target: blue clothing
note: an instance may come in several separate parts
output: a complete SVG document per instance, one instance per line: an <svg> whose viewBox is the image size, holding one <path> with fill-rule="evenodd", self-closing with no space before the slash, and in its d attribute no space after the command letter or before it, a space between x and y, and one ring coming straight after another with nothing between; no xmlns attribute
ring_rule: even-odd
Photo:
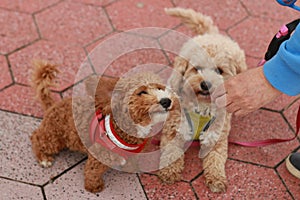
<svg viewBox="0 0 300 200"><path fill-rule="evenodd" d="M278 90L288 95L293 96L300 94L300 23L295 30L293 34L290 39L282 43L277 53L273 58L266 62L263 68L264 74L266 78L270 83L274 87Z"/></svg>

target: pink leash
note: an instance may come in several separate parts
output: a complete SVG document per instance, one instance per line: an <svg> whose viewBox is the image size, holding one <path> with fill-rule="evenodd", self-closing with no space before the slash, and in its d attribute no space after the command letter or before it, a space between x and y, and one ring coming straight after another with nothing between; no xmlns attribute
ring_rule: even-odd
<svg viewBox="0 0 300 200"><path fill-rule="evenodd" d="M229 141L229 143L238 145L248 147L260 147L269 145L278 143L287 142L293 140L298 136L300 127L300 105L299 107L296 122L296 133L294 137L286 139L269 139L256 141L250 142L243 142L233 141Z"/></svg>

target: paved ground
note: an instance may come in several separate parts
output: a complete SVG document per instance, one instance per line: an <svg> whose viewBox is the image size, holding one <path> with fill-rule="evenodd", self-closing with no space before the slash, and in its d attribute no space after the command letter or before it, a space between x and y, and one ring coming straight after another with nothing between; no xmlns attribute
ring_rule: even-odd
<svg viewBox="0 0 300 200"><path fill-rule="evenodd" d="M59 98L70 96L74 84L97 70L95 66L101 65L101 55L86 62L80 77L74 78L81 63L85 61L87 54L102 41L112 37L119 32L135 28L152 27L170 28L193 36L188 29L181 25L179 20L166 16L162 10L166 7L180 6L197 10L212 16L216 23L224 33L236 40L245 51L249 68L255 67L264 53L269 40L282 24L300 16L298 12L279 6L275 1L265 0L217 0L213 1L173 0L34 0L27 1L10 0L0 0L0 61L1 65L0 84L0 192L0 199L119 199L271 199L300 199L300 180L293 177L286 171L284 159L292 152L300 150L299 138L294 141L262 148L246 148L229 145L229 157L226 168L229 183L227 192L223 194L211 194L203 183L202 165L197 157L198 148L188 149L183 180L173 185L162 185L154 174L129 174L111 170L105 175L106 185L104 192L97 194L90 194L83 189L83 167L86 160L84 155L65 151L58 156L54 166L48 169L43 169L38 166L32 154L29 138L32 132L40 123L43 111L34 99L28 82L32 59L43 58L61 65L60 87L54 93ZM299 97L282 96L266 107L243 118L234 118L230 138L236 140L253 140L278 137L285 138L294 136L296 108L300 105ZM129 47L134 42L152 47L152 51L140 50L118 58L105 73L115 75L128 71L132 66L150 63L158 63L169 66L173 56L160 48L167 49L172 45L177 44L174 40L170 41L170 32L160 29L156 31L139 31L127 34L122 46ZM117 50L109 45L106 50Z"/></svg>

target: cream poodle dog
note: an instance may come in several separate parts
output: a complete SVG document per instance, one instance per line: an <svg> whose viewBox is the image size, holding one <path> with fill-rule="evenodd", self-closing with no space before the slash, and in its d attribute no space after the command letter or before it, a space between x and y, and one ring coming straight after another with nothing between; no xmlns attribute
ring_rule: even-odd
<svg viewBox="0 0 300 200"><path fill-rule="evenodd" d="M214 120L209 129L201 132L200 137L201 148L199 156L203 159L204 174L206 181L206 185L214 192L222 192L226 191L227 185L225 170L225 164L227 159L228 147L228 137L231 126L231 115L224 110L219 110L215 108L213 103L210 98L210 93L225 80L247 69L245 61L245 55L237 43L228 37L220 34L218 28L213 23L211 18L195 11L190 9L174 8L165 9L167 14L181 18L184 23L199 35L187 41L183 46L178 57L175 58L174 65L174 71L169 79L169 83L173 89L177 91L182 98L183 104L189 112L194 112L203 116L208 116ZM171 183L180 179L176 171L177 176L171 176L173 168L172 164L159 171L159 177L165 182ZM189 103L190 97L194 95L199 104ZM177 163L176 169L180 169Z"/></svg>
<svg viewBox="0 0 300 200"><path fill-rule="evenodd" d="M126 159L134 154L141 152L148 141L146 137L150 134L152 126L163 121L180 118L179 101L177 96L167 88L162 83L159 77L151 73L139 74L123 78L118 78L92 77L86 81L86 86L87 96L78 98L67 98L57 102L52 98L50 89L59 70L56 66L43 61L36 63L33 74L32 85L45 111L44 117L38 129L34 131L31 137L32 149L39 163L43 167L48 167L52 166L55 154L57 154L65 148L87 154L88 158L84 169L85 181L85 189L91 192L100 192L104 187L103 174L112 166L118 166L122 171L122 167L135 167ZM169 140L175 139L171 134L175 131L169 131L170 126L163 127L162 146L166 146ZM169 159L166 154L162 159ZM171 128L176 128L177 124ZM166 124L172 124L171 121Z"/></svg>

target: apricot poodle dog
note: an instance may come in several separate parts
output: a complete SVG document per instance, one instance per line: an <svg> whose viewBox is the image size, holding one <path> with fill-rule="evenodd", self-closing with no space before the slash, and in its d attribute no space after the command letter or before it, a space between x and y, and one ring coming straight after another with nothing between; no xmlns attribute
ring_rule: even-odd
<svg viewBox="0 0 300 200"><path fill-rule="evenodd" d="M141 152L147 141L146 138L151 131L152 126L165 120L168 125L163 127L161 142L161 147L168 146L168 140L173 140L177 132L178 124L176 119L180 120L181 113L179 108L179 101L176 95L167 88L155 74L147 73L134 75L130 77L120 78L92 77L86 81L86 90L88 95L84 98L67 98L60 101L56 102L51 95L51 89L54 85L53 81L59 71L56 66L44 61L35 62L35 67L33 72L32 85L36 93L37 97L40 101L45 112L43 119L38 129L34 131L31 137L32 149L39 163L43 167L48 167L52 166L54 160L54 156L64 149L69 149L73 151L78 151L88 155L84 170L85 181L84 181L86 190L93 192L98 192L104 189L103 173L112 166L116 166L120 169L125 166L133 167L127 164L126 154ZM173 145L171 148L163 148L162 153L161 162L170 163L165 159L170 159L176 152ZM179 168L174 171L182 172L182 154L179 154L180 159L172 165ZM100 138L105 138L104 142L96 142ZM96 135L96 128L99 132L100 136ZM180 136L176 140L183 140ZM176 144L181 144L184 142L176 142ZM171 152L170 155L163 152ZM106 144L106 148L101 146ZM101 132L102 128L105 132Z"/></svg>
<svg viewBox="0 0 300 200"><path fill-rule="evenodd" d="M197 106L189 104L188 102L181 104L187 107L188 110L204 116L210 116L214 121L207 131L202 131L199 138L201 146L199 157L203 159L203 164L204 174L206 181L206 185L214 192L224 192L227 187L227 183L225 171L225 164L227 159L228 147L228 137L231 126L231 114L223 110L218 110L211 101L210 94L219 85L225 80L247 69L244 51L240 48L238 44L228 37L220 34L218 28L213 23L212 19L209 17L190 9L174 8L165 9L167 14L181 18L183 23L199 35L187 41L180 50L180 55L175 58L174 65L174 71L169 79L169 83L173 89L177 91L184 102L193 92L199 104ZM172 164L166 168L162 169L159 173L160 178L166 182L173 182L177 180L170 173L172 170ZM176 169L180 168L176 165Z"/></svg>

